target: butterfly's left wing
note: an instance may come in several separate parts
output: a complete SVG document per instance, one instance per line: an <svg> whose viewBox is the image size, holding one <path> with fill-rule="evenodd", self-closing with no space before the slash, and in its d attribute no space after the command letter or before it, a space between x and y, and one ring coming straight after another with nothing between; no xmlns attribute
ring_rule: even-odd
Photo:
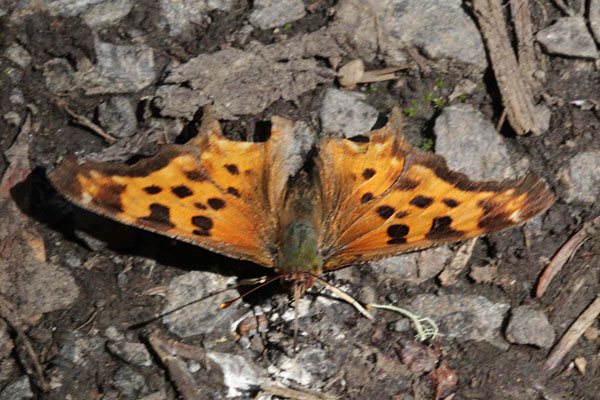
<svg viewBox="0 0 600 400"><path fill-rule="evenodd" d="M324 259L324 270L330 270L349 264L370 261L448 242L458 241L520 224L548 208L554 202L554 196L543 182L531 175L521 179L498 182L474 182L462 174L449 170L442 156L415 151L402 139L400 111L393 109L387 126L370 134L368 142L356 142L345 139L331 139L321 144L316 162L322 201L321 205L323 217L320 234L320 251Z"/></svg>

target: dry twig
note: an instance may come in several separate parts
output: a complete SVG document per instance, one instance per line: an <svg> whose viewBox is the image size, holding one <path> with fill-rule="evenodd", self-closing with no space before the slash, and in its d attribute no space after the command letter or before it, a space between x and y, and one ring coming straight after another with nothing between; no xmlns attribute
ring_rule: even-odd
<svg viewBox="0 0 600 400"><path fill-rule="evenodd" d="M538 283L536 291L536 297L541 298L550 284L552 280L565 264L572 256L579 246L583 243L587 236L590 223L586 223L582 229L581 229L566 242L556 254L546 268ZM592 224L600 224L600 215L592 221Z"/></svg>
<svg viewBox="0 0 600 400"><path fill-rule="evenodd" d="M509 123L516 133L521 135L530 132L536 135L542 134L541 124L533 97L533 92L529 83L529 79L525 77L519 66L508 35L508 29L506 25L500 2L496 0L474 0L472 8L478 20L481 32L485 42L488 54L502 98L503 104L506 110Z"/></svg>
<svg viewBox="0 0 600 400"><path fill-rule="evenodd" d="M543 364L543 367L548 370L551 370L555 368L569 351L579 338L593 323L600 313L600 294L596 298L577 319L571 326L553 349Z"/></svg>
<svg viewBox="0 0 600 400"><path fill-rule="evenodd" d="M78 124L88 128L111 144L116 142L117 139L105 132L100 126L96 124L86 117L82 115L75 113L64 101L60 100L56 103L62 108L73 118L74 122Z"/></svg>

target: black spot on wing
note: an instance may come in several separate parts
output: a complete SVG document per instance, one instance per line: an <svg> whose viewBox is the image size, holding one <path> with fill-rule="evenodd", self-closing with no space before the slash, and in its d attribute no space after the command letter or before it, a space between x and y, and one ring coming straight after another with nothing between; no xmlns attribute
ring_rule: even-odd
<svg viewBox="0 0 600 400"><path fill-rule="evenodd" d="M369 192L366 192L361 198L361 203L364 204L368 202L374 198L373 194Z"/></svg>
<svg viewBox="0 0 600 400"><path fill-rule="evenodd" d="M208 205L215 210L218 210L223 208L224 206L225 208L225 201L219 198L212 198L208 199Z"/></svg>
<svg viewBox="0 0 600 400"><path fill-rule="evenodd" d="M434 218L429 232L424 236L430 240L449 239L458 238L462 236L463 232L452 229L450 226L452 222L452 218L448 216Z"/></svg>
<svg viewBox="0 0 600 400"><path fill-rule="evenodd" d="M193 233L199 236L211 236L210 231L213 226L213 220L205 216L193 216L191 219L192 224L198 228L193 231Z"/></svg>
<svg viewBox="0 0 600 400"><path fill-rule="evenodd" d="M230 187L227 189L227 193L231 194L239 198L241 196L239 192L236 188L232 187Z"/></svg>
<svg viewBox="0 0 600 400"><path fill-rule="evenodd" d="M151 186L144 187L143 190L147 193L151 195L157 194L161 192L163 189L160 187L156 185L149 185Z"/></svg>
<svg viewBox="0 0 600 400"><path fill-rule="evenodd" d="M185 198L191 196L193 193L191 189L184 185L178 185L180 186L172 187L171 190L177 197L181 198Z"/></svg>
<svg viewBox="0 0 600 400"><path fill-rule="evenodd" d="M386 220L392 216L394 214L395 210L393 207L385 205L384 205L382 206L381 206L376 209L376 213L382 218Z"/></svg>
<svg viewBox="0 0 600 400"><path fill-rule="evenodd" d="M453 208L457 207L460 203L454 199L446 198L441 201L445 204L445 205L451 208Z"/></svg>
<svg viewBox="0 0 600 400"><path fill-rule="evenodd" d="M151 226L155 225L159 225L164 228L170 229L176 226L171 222L170 217L170 208L164 205L155 203L149 205L150 214L145 217L137 219L141 224L146 225L150 224Z"/></svg>
<svg viewBox="0 0 600 400"><path fill-rule="evenodd" d="M194 203L194 206L199 209L202 210L206 210L207 208L207 206L202 203L198 202Z"/></svg>
<svg viewBox="0 0 600 400"><path fill-rule="evenodd" d="M405 238L409 231L409 226L401 224L395 224L397 225L392 225L388 227L387 232L388 237L389 236L390 240L386 243L391 244L406 244L406 238Z"/></svg>
<svg viewBox="0 0 600 400"><path fill-rule="evenodd" d="M368 168L363 171L362 175L365 180L367 180L371 178L375 175L376 171L374 169Z"/></svg>
<svg viewBox="0 0 600 400"><path fill-rule="evenodd" d="M418 195L408 203L412 205L423 209L428 207L432 204L433 200L433 198L420 195Z"/></svg>
<svg viewBox="0 0 600 400"><path fill-rule="evenodd" d="M237 175L239 174L239 170L237 166L234 164L227 164L223 166L228 170L229 173L233 175Z"/></svg>

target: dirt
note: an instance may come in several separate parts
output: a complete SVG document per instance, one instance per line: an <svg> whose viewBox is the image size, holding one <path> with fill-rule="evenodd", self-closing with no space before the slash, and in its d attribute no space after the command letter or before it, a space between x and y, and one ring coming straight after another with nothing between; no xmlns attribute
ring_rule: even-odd
<svg viewBox="0 0 600 400"><path fill-rule="evenodd" d="M43 393L21 344L10 355L14 369L0 376L0 390L23 374L30 374L35 399L134 398L163 390L165 399L181 398L173 378L156 355L149 366L133 366L103 350L90 349L84 356L85 366L62 359L58 351L75 335L96 338L113 325L147 346L147 333L156 331L179 342L204 347L206 338L199 336L183 339L170 334L160 322L153 320L163 308L163 297L144 295L148 290L167 285L173 277L195 270L211 271L238 278L261 276L265 270L251 264L234 260L104 219L73 207L56 193L44 176L67 153L87 154L100 151L107 143L76 123L57 104L57 97L45 89L41 65L52 57L64 57L74 66L82 56L95 60L90 30L77 17L61 18L34 11L19 28L2 20L0 30L2 51L16 41L28 50L34 59L16 84L7 74L0 75L0 93L9 94L17 86L36 111L32 118L41 126L33 135L29 155L31 166L31 207L28 214L44 240L48 259L71 270L81 291L79 299L67 309L44 314L41 318L28 321L26 331L47 377L60 377L61 385ZM442 288L435 278L414 287L395 279L382 279L373 267L354 267L344 282L359 300L368 287L379 303L409 299L420 293L476 294L516 306L529 303L546 312L558 338L600 291L598 234L593 234L570 260L541 300L534 300L535 285L549 258L586 222L598 215L600 204L566 203L562 197L566 190L558 175L572 156L582 151L600 149L599 119L597 112L570 106L570 99L593 99L600 90L598 74L594 68L582 68L582 61L545 55L546 93L553 97L551 127L541 136L516 136L506 126L501 132L512 153L528 155L531 171L546 179L558 196L557 202L543 217L540 232L525 246L525 235L518 229L489 235L478 242L468 267L494 263L501 278L476 284L465 270L454 287ZM434 399L436 381L429 371L414 370L400 360L404 342L412 342L413 331L396 332L392 325L399 317L386 313L373 325L346 304L337 303L330 307L315 306L309 316L301 319L301 347L325 350L328 357L316 364L303 359L304 365L320 365L312 373L326 383L325 393L343 398L404 399ZM487 342L462 341L441 336L432 346L437 362L443 361L458 375L458 384L443 394L455 393L454 399L567 399L600 399L600 357L598 340L581 339L556 371L545 371L541 365L549 351L525 345L509 345L505 351ZM156 50L157 64L162 68L171 60L186 61L204 52L214 52L228 45L239 46L232 37L247 19L250 7L244 2L231 13L211 12L211 22L199 25L179 39L153 28L158 17L154 2L141 1L116 29L101 31L103 41L128 44L126 25L144 32L147 43ZM469 68L456 63L445 69L433 67L428 75L412 68L398 80L358 86L368 94L366 101L385 114L395 105L405 110L405 134L409 142L422 146L425 139L433 137L432 125L441 108L424 97L436 90L435 97L446 98L463 76L471 74ZM264 121L274 114L314 124L326 86L321 86L299 97L297 103L277 101L262 113L223 123L228 136L242 138L262 133ZM294 359L291 349L294 322L269 325L266 341L255 335L248 350L230 338L212 349L231 355L243 355L265 369L285 354ZM488 73L465 101L495 123L502 111L492 76ZM331 22L332 1L319 1L316 10L284 32L286 37L317 31ZM270 305L271 314L289 309L288 293L271 285L243 300L252 306ZM201 398L223 398L227 392L217 368L206 362L196 377L201 386ZM146 389L128 397L115 385L115 372L132 369L145 378ZM107 96L88 96L74 91L65 98L76 112L94 119L94 110ZM21 129L0 118L0 154L10 148ZM266 45L283 40L281 32L255 30L251 37ZM588 360L585 375L568 364L578 355ZM0 99L0 116L15 108L4 95ZM150 118L162 118L151 106L149 115L140 116L140 132ZM372 62L367 69L386 68L384 62ZM341 329L346 337L342 340L330 340ZM6 169L6 159L0 158L0 176ZM252 398L256 391L249 390L240 398ZM131 329L131 322L151 321ZM25 116L26 105L16 107ZM552 16L560 13L547 5ZM583 282L578 291L573 289L577 282ZM142 92L130 96L138 101Z"/></svg>

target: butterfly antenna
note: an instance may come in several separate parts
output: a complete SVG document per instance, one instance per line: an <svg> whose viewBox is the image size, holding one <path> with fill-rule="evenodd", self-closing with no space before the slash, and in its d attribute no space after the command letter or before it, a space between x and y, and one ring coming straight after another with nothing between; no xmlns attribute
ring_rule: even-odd
<svg viewBox="0 0 600 400"><path fill-rule="evenodd" d="M298 284L294 284L294 304L295 318L294 325L293 346L293 350L297 352L297 342L299 326L299 302L301 295L301 288Z"/></svg>
<svg viewBox="0 0 600 400"><path fill-rule="evenodd" d="M235 298L229 301L227 301L219 305L219 308L222 309L226 308L230 306L234 303L248 295L266 286L271 283L280 278L281 274L279 274L274 277L262 283L246 292Z"/></svg>

